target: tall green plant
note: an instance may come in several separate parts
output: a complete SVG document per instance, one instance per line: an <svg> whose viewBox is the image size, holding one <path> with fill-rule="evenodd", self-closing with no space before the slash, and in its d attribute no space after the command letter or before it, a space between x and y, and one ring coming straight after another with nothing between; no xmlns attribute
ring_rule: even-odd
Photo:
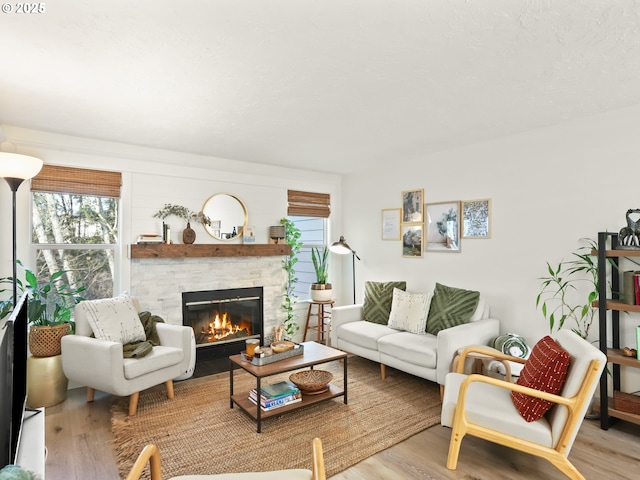
<svg viewBox="0 0 640 480"><path fill-rule="evenodd" d="M321 254L319 248L313 247L311 251L312 255L312 261L316 275L316 283L321 284L326 284L328 280L328 257L329 251L327 247L325 246Z"/></svg>
<svg viewBox="0 0 640 480"><path fill-rule="evenodd" d="M19 296L28 291L29 296L28 303L28 323L35 326L51 326L70 323L74 332L75 325L71 317L73 307L80 301L85 299L80 294L86 290L86 286L70 286L65 280L66 270L59 271L52 274L46 282L38 284L38 280L35 273L18 261L19 265L25 270L25 281L17 280L17 288ZM0 302L0 318L6 316L12 309L13 300L11 298ZM9 285L9 287L0 289L0 293L12 292L13 286L13 277L0 278L0 285Z"/></svg>
<svg viewBox="0 0 640 480"><path fill-rule="evenodd" d="M591 239L581 239L588 244L571 253L571 260L560 262L554 266L547 262L548 276L542 277L541 290L536 299L536 307L540 308L545 318L549 323L550 332L563 328L569 318L573 323L570 329L583 338L587 339L592 324L597 315L597 308L593 307L593 302L598 299L599 284L597 258L592 255L592 251L597 249L597 243ZM586 294L582 294L579 288L586 289ZM614 267L615 263L609 262Z"/></svg>
<svg viewBox="0 0 640 480"><path fill-rule="evenodd" d="M300 231L293 222L286 218L282 218L279 224L285 227L285 242L291 246L291 253L283 259L282 264L287 276L285 292L281 306L286 315L284 323L285 329L285 333L291 338L300 328L296 321L296 316L294 312L294 308L298 298L294 295L294 288L298 281L296 274L295 266L298 261L298 256L303 244L300 240L301 235Z"/></svg>

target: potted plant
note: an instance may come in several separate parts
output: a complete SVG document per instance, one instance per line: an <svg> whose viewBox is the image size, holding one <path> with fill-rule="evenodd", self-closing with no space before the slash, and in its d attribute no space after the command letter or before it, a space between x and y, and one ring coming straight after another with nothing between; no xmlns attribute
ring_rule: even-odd
<svg viewBox="0 0 640 480"><path fill-rule="evenodd" d="M17 284L19 296L28 291L29 297L28 301L29 347L33 356L40 357L55 356L61 353L60 339L65 335L74 332L75 326L71 315L73 307L80 301L85 299L80 294L87 289L83 286L77 287L68 285L64 281L67 269L53 273L47 281L39 284L37 275L18 261L18 264L25 270L25 283L18 279ZM0 319L12 311L13 299L0 301ZM0 293L12 291L13 285L13 277L0 278L0 284L8 284L10 287L0 289Z"/></svg>
<svg viewBox="0 0 640 480"><path fill-rule="evenodd" d="M542 277L541 289L536 299L536 307L541 308L542 314L549 323L550 332L563 328L567 320L571 320L571 330L586 340L589 335L591 326L597 315L597 308L593 307L593 303L598 297L598 271L597 260L591 253L598 248L596 242L590 239L582 239L588 243L571 254L573 259L567 261L562 260L555 267L547 262L548 276ZM586 289L586 294L582 294L580 288ZM610 261L610 265L616 266Z"/></svg>
<svg viewBox="0 0 640 480"><path fill-rule="evenodd" d="M311 248L312 257L312 261L316 275L316 282L311 284L310 291L311 299L315 301L327 301L331 299L332 291L332 285L328 281L328 258L329 250L325 245L321 253L319 248Z"/></svg>
<svg viewBox="0 0 640 480"><path fill-rule="evenodd" d="M295 266L298 261L298 255L302 246L302 242L300 241L301 233L292 221L286 218L282 218L279 224L285 227L285 242L291 246L291 253L282 260L282 265L286 275L286 282L285 291L281 307L285 311L284 330L288 337L291 339L300 328L296 321L296 316L294 312L294 308L297 298L294 293L294 288L298 280L296 275Z"/></svg>
<svg viewBox="0 0 640 480"><path fill-rule="evenodd" d="M194 243L196 236L195 232L190 225L190 221L194 220L200 223L210 225L211 223L210 219L201 211L197 213L183 206L170 204L165 204L162 209L157 212L152 216L155 218L159 218L163 220L172 215L182 219L186 222L186 227L183 231L183 243L190 244Z"/></svg>

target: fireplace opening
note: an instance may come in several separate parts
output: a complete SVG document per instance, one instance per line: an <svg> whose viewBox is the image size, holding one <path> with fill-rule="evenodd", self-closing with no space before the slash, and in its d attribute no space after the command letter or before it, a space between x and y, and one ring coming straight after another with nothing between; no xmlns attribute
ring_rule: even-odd
<svg viewBox="0 0 640 480"><path fill-rule="evenodd" d="M183 324L193 329L196 343L196 361L227 357L240 352L245 349L245 343L248 338L257 338L263 344L263 287L257 287L245 288L187 292L182 293Z"/></svg>

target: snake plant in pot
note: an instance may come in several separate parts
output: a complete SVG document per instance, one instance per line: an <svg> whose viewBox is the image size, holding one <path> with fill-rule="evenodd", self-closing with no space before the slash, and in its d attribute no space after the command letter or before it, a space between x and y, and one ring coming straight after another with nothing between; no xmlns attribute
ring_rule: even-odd
<svg viewBox="0 0 640 480"><path fill-rule="evenodd" d="M321 252L319 248L311 248L312 257L312 261L316 275L316 282L311 284L310 291L310 296L313 301L327 301L331 300L332 292L332 285L328 281L328 257L329 251L326 245Z"/></svg>
<svg viewBox="0 0 640 480"><path fill-rule="evenodd" d="M75 326L71 315L73 307L80 301L85 299L80 294L86 290L85 286L71 286L65 282L67 270L62 270L51 274L48 279L39 281L37 275L19 261L17 262L25 271L25 281L17 279L17 288L20 295L28 291L28 322L30 326L29 335L29 347L32 354L37 357L44 357L57 355L61 353L60 341L63 336L73 332ZM0 278L0 294L13 291L13 277ZM11 312L13 302L10 298L0 302L0 319Z"/></svg>

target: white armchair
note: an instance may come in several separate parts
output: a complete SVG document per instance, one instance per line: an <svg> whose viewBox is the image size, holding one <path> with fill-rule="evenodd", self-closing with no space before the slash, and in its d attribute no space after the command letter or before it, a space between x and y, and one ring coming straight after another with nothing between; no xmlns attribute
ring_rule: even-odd
<svg viewBox="0 0 640 480"><path fill-rule="evenodd" d="M452 429L447 465L450 470L456 470L462 439L468 434L547 459L568 477L574 479L585 479L567 458L571 449L607 360L602 352L570 330L560 330L555 336L555 341L570 355L568 372L562 388L558 395L481 375L466 375L462 373L464 358L473 351L503 360L518 362L528 362L523 359L506 355L499 351L482 346L470 346L463 351L457 372L447 374L442 409L441 424ZM519 412L512 401L511 392L519 392L535 398L549 401L554 406L539 419L532 418L528 422ZM541 372L542 376L549 377L548 372Z"/></svg>
<svg viewBox="0 0 640 480"><path fill-rule="evenodd" d="M123 344L128 342L121 339L108 339L123 333L126 337L135 327L125 322L136 320L142 325L137 317L138 304L129 297L117 297L113 299L80 302L74 309L74 318L76 325L76 334L62 337L62 362L65 375L73 382L87 386L87 402L93 401L95 389L119 396L129 396L129 415L136 415L139 392L162 383L166 385L168 398L173 398L173 379L182 378L193 373L195 354L195 339L191 328L163 323L156 324L160 345L154 347L146 356L138 358L123 358ZM105 320L113 325L107 326L99 321ZM93 338L94 330L98 330L96 336L101 338ZM117 326L112 324L116 318Z"/></svg>

